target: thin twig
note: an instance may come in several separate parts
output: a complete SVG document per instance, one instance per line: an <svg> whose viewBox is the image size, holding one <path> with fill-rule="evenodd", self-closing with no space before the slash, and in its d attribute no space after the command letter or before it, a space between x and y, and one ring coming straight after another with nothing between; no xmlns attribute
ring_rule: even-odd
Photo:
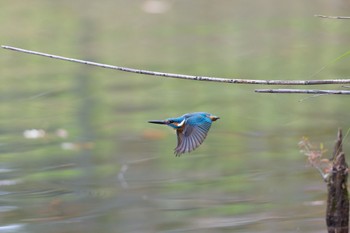
<svg viewBox="0 0 350 233"><path fill-rule="evenodd" d="M342 90L315 90L297 89L256 89L255 92L260 93L283 93L292 94L296 93L301 94L312 94L316 95L321 94L326 94L345 95L350 95L350 91Z"/></svg>
<svg viewBox="0 0 350 233"><path fill-rule="evenodd" d="M315 15L313 16L322 18L337 19L350 19L350 17L348 16L333 16L319 15Z"/></svg>
<svg viewBox="0 0 350 233"><path fill-rule="evenodd" d="M104 68L117 70L125 72L164 77L169 78L185 79L189 80L206 81L218 82L240 84L248 84L271 85L309 85L332 84L350 84L350 79L339 79L317 80L263 80L241 79L231 79L214 77L198 76L179 74L158 72L124 67L105 64L88 61L71 58L50 54L33 51L9 46L2 45L1 48L15 51L29 54L34 55L42 56L51 58L61 60L99 67Z"/></svg>

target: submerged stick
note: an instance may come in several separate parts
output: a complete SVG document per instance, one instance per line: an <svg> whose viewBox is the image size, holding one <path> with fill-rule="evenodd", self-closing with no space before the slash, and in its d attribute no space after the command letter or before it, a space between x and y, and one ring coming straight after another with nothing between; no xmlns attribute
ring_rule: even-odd
<svg viewBox="0 0 350 233"><path fill-rule="evenodd" d="M134 73L147 75L181 79L201 81L207 81L227 83L238 84L248 84L271 85L309 85L332 84L350 84L350 79L339 79L317 80L264 80L242 79L233 79L214 77L199 76L180 74L168 73L153 71L137 69L130 68L99 63L66 57L34 51L18 48L10 46L2 45L1 47L4 49L35 55L61 60L72 62L104 68L118 70L120 71Z"/></svg>
<svg viewBox="0 0 350 233"><path fill-rule="evenodd" d="M328 190L327 208L326 215L326 221L329 233L349 233L349 200L347 186L348 170L348 166L345 160L345 155L342 149L342 133L341 129L339 129L334 149L333 156L332 166L327 184Z"/></svg>

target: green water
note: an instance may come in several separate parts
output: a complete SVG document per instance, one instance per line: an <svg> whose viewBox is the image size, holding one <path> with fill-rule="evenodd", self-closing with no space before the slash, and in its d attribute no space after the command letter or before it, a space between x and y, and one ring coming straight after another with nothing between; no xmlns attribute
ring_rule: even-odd
<svg viewBox="0 0 350 233"><path fill-rule="evenodd" d="M331 153L338 127L349 130L347 96L320 96L255 94L254 90L263 86L225 84L179 80L125 73L8 51L1 49L0 92L0 232L126 232L326 232L324 217L325 213L326 187L318 173L307 164L306 157L299 152L298 143L305 135L317 144L322 143ZM175 73L232 78L263 79L316 79L349 78L349 58L334 60L349 49L350 21L315 18L313 14L348 15L350 6L347 2L311 1L213 1L207 0L173 1L51 1L34 0L25 2L5 1L1 9L0 19L2 44L65 56L121 66ZM196 111L205 111L220 116L220 120L214 122L205 143L193 152L176 158L172 152L177 140L174 131L164 126L148 124L148 120L169 118ZM340 89L340 86L314 86L311 88ZM346 137L344 143L345 154L350 152Z"/></svg>

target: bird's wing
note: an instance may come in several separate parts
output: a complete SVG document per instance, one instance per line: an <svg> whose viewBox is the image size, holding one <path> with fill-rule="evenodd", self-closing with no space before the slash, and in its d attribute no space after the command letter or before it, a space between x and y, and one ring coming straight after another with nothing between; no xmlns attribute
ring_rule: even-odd
<svg viewBox="0 0 350 233"><path fill-rule="evenodd" d="M177 137L178 141L177 146L175 149L175 153L177 157L178 156L184 153L193 151L195 149L204 141L211 126L212 121L208 118L204 116L198 115L196 116L192 116L186 119L186 121L183 128L177 130Z"/></svg>

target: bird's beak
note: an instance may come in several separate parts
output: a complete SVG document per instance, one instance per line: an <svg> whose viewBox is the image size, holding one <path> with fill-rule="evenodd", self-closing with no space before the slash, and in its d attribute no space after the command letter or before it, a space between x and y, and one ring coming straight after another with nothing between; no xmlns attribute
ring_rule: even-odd
<svg viewBox="0 0 350 233"><path fill-rule="evenodd" d="M148 122L148 123L159 124L168 124L168 121L164 120L151 120L149 121Z"/></svg>
<svg viewBox="0 0 350 233"><path fill-rule="evenodd" d="M217 116L210 116L210 118L212 121L216 121L217 120L221 118Z"/></svg>

